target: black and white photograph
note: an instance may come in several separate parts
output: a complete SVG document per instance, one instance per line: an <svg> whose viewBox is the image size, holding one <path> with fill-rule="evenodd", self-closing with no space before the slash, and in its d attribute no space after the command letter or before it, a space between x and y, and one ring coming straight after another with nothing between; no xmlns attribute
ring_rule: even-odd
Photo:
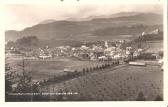
<svg viewBox="0 0 168 107"><path fill-rule="evenodd" d="M164 69L163 65L164 59L164 25L163 18L164 14L163 9L163 4L159 2L157 3L146 3L141 4L135 3L125 4L121 3L87 4L62 4L67 1L65 0L57 4L47 5L49 4L9 4L5 5L5 68L5 81L5 102L64 102L68 101L72 102L115 101L164 101Z"/></svg>

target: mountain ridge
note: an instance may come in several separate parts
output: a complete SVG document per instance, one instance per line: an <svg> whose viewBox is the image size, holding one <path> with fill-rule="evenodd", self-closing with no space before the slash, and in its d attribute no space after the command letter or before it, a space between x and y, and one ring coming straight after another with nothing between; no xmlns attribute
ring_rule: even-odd
<svg viewBox="0 0 168 107"><path fill-rule="evenodd" d="M110 18L95 18L88 21L72 21L66 20L56 21L54 20L44 21L36 25L29 27L26 28L21 31L17 31L13 30L7 31L5 33L6 40L10 40L14 41L19 38L26 36L36 36L41 39L45 40L54 39L77 39L81 39L85 40L85 38L88 39L93 39L98 37L96 36L94 32L100 31L105 29L114 28L119 28L123 26L127 26L127 27L139 25L150 26L160 25L160 27L163 23L162 15L150 13L139 13L141 14L131 13L136 15L125 15L120 17ZM104 35L99 35L100 38L100 36L104 36L106 35L106 31ZM116 34L110 36L115 36L119 30L116 33ZM118 15L121 14L123 13L118 13ZM129 13L124 13L127 14Z"/></svg>

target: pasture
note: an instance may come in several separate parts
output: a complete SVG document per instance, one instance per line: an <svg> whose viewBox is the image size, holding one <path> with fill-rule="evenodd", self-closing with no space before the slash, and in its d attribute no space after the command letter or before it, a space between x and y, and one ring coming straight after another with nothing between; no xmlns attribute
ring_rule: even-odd
<svg viewBox="0 0 168 107"><path fill-rule="evenodd" d="M73 70L82 71L83 68L88 68L103 64L102 63L102 62L85 61L83 61L73 58L64 58L60 57L59 59L57 56L57 58L42 60L24 60L25 66L25 70L27 71L31 71L32 73L33 81L41 80L46 79L47 79L54 76L55 75L62 75L64 73L64 69L69 69ZM17 65L21 65L23 61L20 55L20 57L13 58L13 55L12 58L9 58L8 61L10 64L12 69L18 72L19 72L23 69Z"/></svg>
<svg viewBox="0 0 168 107"><path fill-rule="evenodd" d="M139 66L131 66L124 64L112 67L105 69L94 71L94 72L65 81L58 83L54 83L44 86L40 88L41 93L68 93L66 92L73 93L77 94L63 95L50 95L48 100L55 101L59 101L57 100L64 101L135 101L139 93L143 93L145 100L150 101L155 100L157 96L163 97L163 72L157 62L147 62L147 67ZM74 59L68 58L55 58L51 60L25 60L25 70L32 72L33 81L47 79L55 75L59 75L63 74L63 69L65 68L81 70L84 68L96 66L102 64L102 62L82 61ZM22 64L22 58L18 57L12 59L8 58L8 62L12 65L11 68L19 72L22 69L18 67L18 64Z"/></svg>
<svg viewBox="0 0 168 107"><path fill-rule="evenodd" d="M139 93L143 93L145 100L150 101L151 101L155 100L157 96L161 96L163 99L163 73L160 68L160 67L153 65L147 65L146 67L138 66L121 65L119 66L114 67L116 68L112 68L102 71L101 71L83 76L66 81L57 84L53 84L42 88L42 92L46 93L50 92L50 93L67 92L77 93L78 94L66 95L62 95L61 100L66 101L134 101L136 100ZM50 100L54 100L52 101L58 100L58 95L52 95L54 96L50 96Z"/></svg>

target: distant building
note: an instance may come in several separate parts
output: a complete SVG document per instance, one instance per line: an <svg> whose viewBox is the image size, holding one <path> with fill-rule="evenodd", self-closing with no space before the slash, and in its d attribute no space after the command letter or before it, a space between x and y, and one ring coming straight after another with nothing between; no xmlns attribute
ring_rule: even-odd
<svg viewBox="0 0 168 107"><path fill-rule="evenodd" d="M129 65L138 66L146 66L146 63L144 62L135 62L131 61L130 63L129 61Z"/></svg>
<svg viewBox="0 0 168 107"><path fill-rule="evenodd" d="M101 61L107 61L108 59L109 58L105 56L101 56L97 58Z"/></svg>
<svg viewBox="0 0 168 107"><path fill-rule="evenodd" d="M84 45L83 44L80 48L82 50L86 50L90 48Z"/></svg>
<svg viewBox="0 0 168 107"><path fill-rule="evenodd" d="M75 71L69 68L66 68L62 71L67 72L73 72Z"/></svg>
<svg viewBox="0 0 168 107"><path fill-rule="evenodd" d="M110 56L114 54L116 50L116 47L108 47L108 48L104 50L104 54L106 55L110 55Z"/></svg>
<svg viewBox="0 0 168 107"><path fill-rule="evenodd" d="M90 53L89 58L90 56L90 60L94 61L98 59L97 58L95 54L94 53Z"/></svg>
<svg viewBox="0 0 168 107"><path fill-rule="evenodd" d="M109 42L105 41L105 47L108 48L109 46L108 47L108 43Z"/></svg>
<svg viewBox="0 0 168 107"><path fill-rule="evenodd" d="M138 52L142 52L144 50L140 48L139 47Z"/></svg>
<svg viewBox="0 0 168 107"><path fill-rule="evenodd" d="M143 33L140 35L144 36L148 34L146 32L141 32Z"/></svg>
<svg viewBox="0 0 168 107"><path fill-rule="evenodd" d="M133 54L133 48L131 47L126 47L126 53L127 55L132 54Z"/></svg>
<svg viewBox="0 0 168 107"><path fill-rule="evenodd" d="M50 55L46 56L48 55L41 55L37 57L40 57L38 58L45 59L53 57Z"/></svg>
<svg viewBox="0 0 168 107"><path fill-rule="evenodd" d="M104 55L104 52L94 52L95 57L97 58Z"/></svg>
<svg viewBox="0 0 168 107"><path fill-rule="evenodd" d="M141 54L137 51L134 51L133 54L134 57L137 57Z"/></svg>
<svg viewBox="0 0 168 107"><path fill-rule="evenodd" d="M159 34L160 30L159 32L159 29L156 29L148 33L151 34Z"/></svg>

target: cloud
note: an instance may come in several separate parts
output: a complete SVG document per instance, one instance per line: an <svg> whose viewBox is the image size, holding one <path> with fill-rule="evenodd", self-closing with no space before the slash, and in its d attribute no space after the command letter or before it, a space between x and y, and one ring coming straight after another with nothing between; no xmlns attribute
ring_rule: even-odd
<svg viewBox="0 0 168 107"><path fill-rule="evenodd" d="M70 18L83 18L91 16L106 15L115 14L113 13L122 12L132 12L130 11L137 12L149 12L162 13L163 10L162 5L154 4L130 4L87 4L78 4L80 5L74 4L70 5L66 4L50 5L28 5L22 4L18 5L14 4L16 5L6 5L5 9L6 16L5 14L6 24L6 29L14 29L21 30L22 27L22 29L25 27L31 26L40 22L48 19L63 20Z"/></svg>

